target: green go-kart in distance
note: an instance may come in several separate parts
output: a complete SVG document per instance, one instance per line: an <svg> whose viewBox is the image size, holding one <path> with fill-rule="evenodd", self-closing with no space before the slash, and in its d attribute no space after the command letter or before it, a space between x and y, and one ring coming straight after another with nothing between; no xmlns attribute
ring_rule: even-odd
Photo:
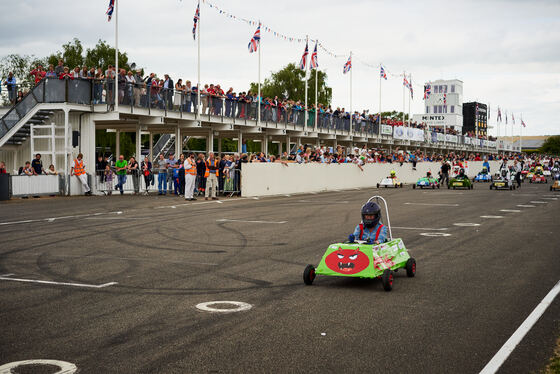
<svg viewBox="0 0 560 374"><path fill-rule="evenodd" d="M473 189L474 186L472 181L465 175L463 176L457 175L449 180L448 186L448 189L456 189L458 188Z"/></svg>
<svg viewBox="0 0 560 374"><path fill-rule="evenodd" d="M386 200L379 196L374 196L367 201L384 201L389 236L390 240L380 244L368 244L362 241L330 244L316 269L313 265L307 265L303 274L303 280L306 285L311 285L315 279L317 275L365 278L380 278L385 291L391 291L393 286L394 274L399 269L404 268L408 277L414 277L416 272L416 260L410 256L405 247L402 239L392 237L389 217Z"/></svg>

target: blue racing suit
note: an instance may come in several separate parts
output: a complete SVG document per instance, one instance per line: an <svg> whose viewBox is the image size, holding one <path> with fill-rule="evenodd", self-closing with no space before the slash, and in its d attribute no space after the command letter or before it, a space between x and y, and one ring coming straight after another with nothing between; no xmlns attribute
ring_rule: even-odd
<svg viewBox="0 0 560 374"><path fill-rule="evenodd" d="M363 240L369 242L373 242L377 241L380 243L387 241L387 227L379 223L375 227L371 229L367 228L361 223L356 226L353 234L356 240Z"/></svg>

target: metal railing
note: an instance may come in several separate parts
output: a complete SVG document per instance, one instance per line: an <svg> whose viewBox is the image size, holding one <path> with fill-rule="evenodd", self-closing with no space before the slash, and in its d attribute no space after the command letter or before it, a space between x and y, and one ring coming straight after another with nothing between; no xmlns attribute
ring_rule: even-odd
<svg viewBox="0 0 560 374"><path fill-rule="evenodd" d="M186 90L162 87L149 80L141 79L139 83L127 82L123 76L119 76L119 92L115 94L115 79L103 79L105 80L77 78L73 79L67 78L62 79L50 78L43 79L15 104L0 120L0 140L10 130L39 103L72 103L92 106L93 111L97 105L106 105L107 112L114 108L114 101L117 96L120 105L124 106L120 110L128 110L132 113L148 110L148 115L154 110L163 111L164 117L169 113L189 114L194 117L214 122L230 122L234 124L246 124L250 121L256 121L258 108L256 96L210 95L206 93L201 94L200 113L196 88ZM311 132L317 131L362 137L377 137L381 135L392 136L380 130L378 122L371 116L365 118L327 112L320 109L315 123L315 109L309 110L306 123L304 109L297 103L287 103L266 99L261 103L261 122L267 126ZM448 142L426 132L424 142L431 143L460 144L485 149L492 143L486 145L462 142L462 135L457 142ZM159 154L172 137L168 134L169 139L161 138L154 150L154 155Z"/></svg>

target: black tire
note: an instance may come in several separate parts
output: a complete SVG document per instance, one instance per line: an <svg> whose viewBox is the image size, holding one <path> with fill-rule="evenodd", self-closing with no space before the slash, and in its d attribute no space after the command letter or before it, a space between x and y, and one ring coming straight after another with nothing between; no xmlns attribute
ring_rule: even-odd
<svg viewBox="0 0 560 374"><path fill-rule="evenodd" d="M493 188L492 184L490 184L489 189L492 190L492 186Z"/></svg>
<svg viewBox="0 0 560 374"><path fill-rule="evenodd" d="M379 182L378 184L377 182L377 188L381 187L380 186Z"/></svg>
<svg viewBox="0 0 560 374"><path fill-rule="evenodd" d="M545 184L547 184L547 179L545 177Z"/></svg>
<svg viewBox="0 0 560 374"><path fill-rule="evenodd" d="M435 185L432 185L432 189L435 189Z"/></svg>
<svg viewBox="0 0 560 374"><path fill-rule="evenodd" d="M406 265L406 272L408 277L414 277L416 272L416 263L415 259L411 257L411 258L408 259Z"/></svg>
<svg viewBox="0 0 560 374"><path fill-rule="evenodd" d="M550 191L553 191L553 189L551 185L550 187Z"/></svg>
<svg viewBox="0 0 560 374"><path fill-rule="evenodd" d="M307 265L303 273L303 279L305 284L308 285L312 285L313 282L316 276L315 271L315 269L313 265Z"/></svg>
<svg viewBox="0 0 560 374"><path fill-rule="evenodd" d="M447 185L447 188L450 189L450 187L451 186Z"/></svg>
<svg viewBox="0 0 560 374"><path fill-rule="evenodd" d="M416 184L414 184L412 185L413 189L416 189Z"/></svg>
<svg viewBox="0 0 560 374"><path fill-rule="evenodd" d="M437 188L440 189L440 185L438 183Z"/></svg>
<svg viewBox="0 0 560 374"><path fill-rule="evenodd" d="M385 291L390 291L392 290L393 280L393 273L390 269L385 269L381 277L382 284Z"/></svg>

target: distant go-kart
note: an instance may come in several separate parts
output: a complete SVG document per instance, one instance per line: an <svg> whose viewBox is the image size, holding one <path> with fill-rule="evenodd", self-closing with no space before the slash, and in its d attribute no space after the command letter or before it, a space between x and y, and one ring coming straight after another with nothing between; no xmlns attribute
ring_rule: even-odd
<svg viewBox="0 0 560 374"><path fill-rule="evenodd" d="M502 189L507 190L511 190L515 189L514 181L511 176L508 170L502 169L500 173L496 173L496 178L492 180L492 181L489 187L496 190Z"/></svg>
<svg viewBox="0 0 560 374"><path fill-rule="evenodd" d="M475 182L492 182L492 177L488 172L486 168L483 168L483 170L477 174L473 180Z"/></svg>
<svg viewBox="0 0 560 374"><path fill-rule="evenodd" d="M542 168L538 167L535 170L534 174L533 174L531 180L530 178L530 183L547 183L547 180L543 172Z"/></svg>
<svg viewBox="0 0 560 374"><path fill-rule="evenodd" d="M552 176L552 175L551 171L547 168L546 167L543 171L543 175L546 177L548 177Z"/></svg>
<svg viewBox="0 0 560 374"><path fill-rule="evenodd" d="M307 265L303 274L303 280L306 285L311 285L315 279L317 275L365 278L380 278L385 291L391 291L393 286L394 272L401 268L406 269L407 277L414 277L416 272L416 261L408 253L401 238L393 239L390 224L387 203L381 196L373 196L368 201L383 201L385 208L390 241L378 245L370 244L360 241L352 243L336 243L329 245L316 269L313 265Z"/></svg>
<svg viewBox="0 0 560 374"><path fill-rule="evenodd" d="M471 180L466 176L462 177L459 175L450 179L448 185L448 189L452 188L455 189L460 188L469 189L473 189L473 184Z"/></svg>
<svg viewBox="0 0 560 374"><path fill-rule="evenodd" d="M560 190L560 169L557 167L556 167L552 169L553 177L554 182L552 183L550 187L550 191L556 191Z"/></svg>
<svg viewBox="0 0 560 374"><path fill-rule="evenodd" d="M414 188L418 187L421 189L426 188L430 188L434 189L436 188L440 188L440 185L439 180L431 176L427 176L425 177L419 178L417 182L411 186Z"/></svg>
<svg viewBox="0 0 560 374"><path fill-rule="evenodd" d="M388 178L383 178L380 183L377 183L377 188L383 187L388 188L401 188L403 187L403 183L398 181L399 180L395 177L386 177Z"/></svg>

